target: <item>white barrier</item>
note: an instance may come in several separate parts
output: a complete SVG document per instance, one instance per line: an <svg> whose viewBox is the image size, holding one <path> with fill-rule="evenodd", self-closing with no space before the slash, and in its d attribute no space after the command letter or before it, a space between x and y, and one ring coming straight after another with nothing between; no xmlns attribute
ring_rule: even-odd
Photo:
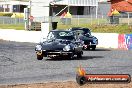
<svg viewBox="0 0 132 88"><path fill-rule="evenodd" d="M43 23L42 21L41 26L41 30L43 35L41 36L46 37L47 37L47 36L49 32L50 27L49 29L49 27L50 23Z"/></svg>
<svg viewBox="0 0 132 88"><path fill-rule="evenodd" d="M114 33L93 33L91 34L98 38L98 46L96 47L110 48L118 48L118 35L120 34Z"/></svg>
<svg viewBox="0 0 132 88"><path fill-rule="evenodd" d="M12 41L21 42L29 42L36 43L40 42L40 40L42 37L42 32L38 31L28 31L20 30L6 29L2 29L4 30L0 29L0 39Z"/></svg>
<svg viewBox="0 0 132 88"><path fill-rule="evenodd" d="M21 42L28 42L37 43L41 41L42 37L42 36L47 37L43 35L47 35L47 34L45 31L46 34L43 33L45 32L36 31L30 31L18 30L4 29L0 29L0 39L12 41ZM118 34L114 33L92 33L92 35L96 36L98 39L98 46L96 47L111 48L118 48Z"/></svg>

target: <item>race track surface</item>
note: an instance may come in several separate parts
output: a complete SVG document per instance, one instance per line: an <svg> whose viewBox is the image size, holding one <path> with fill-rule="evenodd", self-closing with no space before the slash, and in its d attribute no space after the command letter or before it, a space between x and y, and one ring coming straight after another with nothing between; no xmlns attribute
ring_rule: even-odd
<svg viewBox="0 0 132 88"><path fill-rule="evenodd" d="M0 40L0 84L14 84L33 83L38 83L56 81L66 81L68 80L75 81L76 73L77 69L80 65L84 68L85 68L88 74L112 74L128 74L132 75L132 50L126 51L128 50L121 50L109 49L97 48L96 51L84 51L84 53L83 58L75 58L71 60L60 58L62 59L54 59L54 60L47 58L42 59L44 60L38 61L36 58L34 48L36 44L28 43L24 43L12 42Z"/></svg>

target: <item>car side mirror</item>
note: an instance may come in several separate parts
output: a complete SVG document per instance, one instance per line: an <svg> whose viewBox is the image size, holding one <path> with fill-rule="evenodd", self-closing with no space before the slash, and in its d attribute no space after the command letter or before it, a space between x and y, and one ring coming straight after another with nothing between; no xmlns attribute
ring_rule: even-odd
<svg viewBox="0 0 132 88"><path fill-rule="evenodd" d="M42 43L48 39L45 38L41 38L40 41L40 43Z"/></svg>
<svg viewBox="0 0 132 88"><path fill-rule="evenodd" d="M85 36L88 37L91 35L88 33L86 33Z"/></svg>

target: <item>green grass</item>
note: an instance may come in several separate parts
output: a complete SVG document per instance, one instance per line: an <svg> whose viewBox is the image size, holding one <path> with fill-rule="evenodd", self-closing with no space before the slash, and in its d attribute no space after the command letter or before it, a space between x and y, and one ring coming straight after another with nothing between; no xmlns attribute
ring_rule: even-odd
<svg viewBox="0 0 132 88"><path fill-rule="evenodd" d="M20 30L24 30L25 28L24 29L24 24L18 24L14 25L10 24L0 24L0 29L13 29Z"/></svg>
<svg viewBox="0 0 132 88"><path fill-rule="evenodd" d="M103 25L92 24L94 25L87 24L83 24L77 25L78 24L74 25L68 25L58 24L57 30L58 29L67 29L73 27L86 27L90 29L91 29L92 32L101 33L117 33L124 34L122 33L128 34L132 34L132 26L128 26L127 24L119 25L113 25L107 24L106 26L105 24ZM0 29L9 29L24 30L25 29L24 26L24 24L9 25L7 24L0 24Z"/></svg>
<svg viewBox="0 0 132 88"><path fill-rule="evenodd" d="M124 25L97 25L99 26L95 25L91 27L93 28L92 31L94 32L98 32L107 33L105 32L110 33L118 33L123 34L123 33L127 34L131 34L132 32L132 26Z"/></svg>
<svg viewBox="0 0 132 88"><path fill-rule="evenodd" d="M127 24L121 25L109 25L111 24L107 25L91 25L87 24L84 24L80 25L58 25L58 29L67 29L73 27L86 27L90 29L91 29L92 32L103 33L117 33L124 34L122 33L128 34L132 34L132 26L128 26Z"/></svg>

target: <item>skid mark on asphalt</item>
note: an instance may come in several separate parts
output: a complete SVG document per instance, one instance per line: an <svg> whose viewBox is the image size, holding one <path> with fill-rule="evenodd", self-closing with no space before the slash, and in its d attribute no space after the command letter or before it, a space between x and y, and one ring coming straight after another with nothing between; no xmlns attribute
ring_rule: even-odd
<svg viewBox="0 0 132 88"><path fill-rule="evenodd" d="M0 56L0 66L9 66L14 65L18 62L16 62L10 58L5 56Z"/></svg>

